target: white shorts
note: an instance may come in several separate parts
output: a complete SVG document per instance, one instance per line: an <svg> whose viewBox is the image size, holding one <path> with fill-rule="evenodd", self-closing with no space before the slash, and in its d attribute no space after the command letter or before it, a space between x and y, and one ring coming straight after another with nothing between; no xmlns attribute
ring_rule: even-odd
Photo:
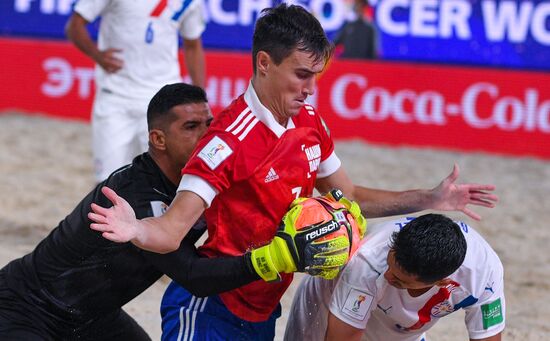
<svg viewBox="0 0 550 341"><path fill-rule="evenodd" d="M106 91L98 89L94 101L92 113L92 145L94 162L95 178L99 182L105 179L115 170L131 162L134 157L146 151L148 147L148 134L146 113L150 98L138 99L124 98Z"/></svg>

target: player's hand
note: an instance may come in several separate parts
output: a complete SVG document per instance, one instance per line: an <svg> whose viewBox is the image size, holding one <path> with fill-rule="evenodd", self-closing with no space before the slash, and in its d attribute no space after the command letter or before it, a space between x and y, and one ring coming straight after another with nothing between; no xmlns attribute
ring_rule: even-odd
<svg viewBox="0 0 550 341"><path fill-rule="evenodd" d="M122 68L124 64L122 60L115 55L123 50L120 49L110 48L102 51L93 59L108 73L114 73L118 71Z"/></svg>
<svg viewBox="0 0 550 341"><path fill-rule="evenodd" d="M339 271L348 261L350 244L348 239L342 236L336 238L331 240L308 242L305 237L306 234L316 231L322 228L325 224L313 225L300 231L296 231L290 226L281 225L282 229L280 229L274 239L267 245L251 251L251 257L254 268L261 278L268 282L281 281L280 273L292 273L298 271L307 273L311 275L323 277L329 279L335 278Z"/></svg>
<svg viewBox="0 0 550 341"><path fill-rule="evenodd" d="M325 220L319 223L301 227L296 226L301 209L300 204L307 198L299 198L293 202L289 211L284 216L274 239L267 245L251 251L251 258L255 271L266 281L277 281L281 279L280 273L305 272L311 275L331 279L337 276L340 269L346 264L351 253L352 246L349 242L358 243L359 237L349 237L357 231L352 231L357 224L351 226L346 220L343 208L338 211L339 218L333 217L333 219ZM327 196L327 200L336 201L333 196ZM332 231L341 231L342 227L346 233L337 233Z"/></svg>
<svg viewBox="0 0 550 341"><path fill-rule="evenodd" d="M334 189L325 195L331 200L336 201L342 203L346 207L348 211L354 218L358 228L359 238L362 239L366 233L367 225L367 220L362 214L361 210L357 202L349 200L348 198L344 197L342 192L338 189Z"/></svg>
<svg viewBox="0 0 550 341"><path fill-rule="evenodd" d="M110 188L104 186L101 190L104 195L113 203L113 207L105 208L93 203L91 205L92 212L88 213L88 218L94 222L89 225L91 229L101 232L103 237L112 241L121 243L130 241L138 237L138 223L134 211L127 201L118 195Z"/></svg>
<svg viewBox="0 0 550 341"><path fill-rule="evenodd" d="M451 174L444 179L438 186L432 189L434 203L432 208L436 210L449 211L462 211L463 213L476 220L481 220L480 216L468 208L469 204L492 208L498 200L498 196L487 192L495 189L495 185L465 184L456 184L455 182L459 176L459 166L455 163Z"/></svg>

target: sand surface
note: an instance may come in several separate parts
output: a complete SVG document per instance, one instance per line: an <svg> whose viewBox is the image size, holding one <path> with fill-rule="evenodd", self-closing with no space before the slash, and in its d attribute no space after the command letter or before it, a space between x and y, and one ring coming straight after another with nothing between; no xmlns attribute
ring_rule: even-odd
<svg viewBox="0 0 550 341"><path fill-rule="evenodd" d="M351 178L358 184L385 189L429 188L435 186L451 171L453 163L457 162L461 168L460 182L494 183L501 200L496 209L473 208L484 217L481 222L475 222L461 214L450 214L454 218L464 219L483 234L499 255L504 265L507 308L507 327L504 334L506 340L550 340L550 206L548 199L550 192L550 162L529 158L515 158L483 154L472 154L411 148L392 148L356 142L341 142L335 147ZM8 113L0 116L0 266L30 251L80 200L93 187L90 126L82 123L61 121L37 116L12 115ZM159 301L167 281L161 280L127 306L127 310L150 334L153 339L160 339ZM467 340L462 313L455 313L441 321L430 333L431 340ZM283 299L283 317L279 319L276 340L281 339L289 306L298 277Z"/></svg>

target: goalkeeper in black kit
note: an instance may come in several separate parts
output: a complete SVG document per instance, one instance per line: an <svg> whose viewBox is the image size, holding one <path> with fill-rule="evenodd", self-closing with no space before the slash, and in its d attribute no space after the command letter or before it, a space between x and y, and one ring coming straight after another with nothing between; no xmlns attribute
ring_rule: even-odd
<svg viewBox="0 0 550 341"><path fill-rule="evenodd" d="M137 219L161 215L174 198L182 169L212 120L205 93L201 88L181 83L164 86L152 99L148 107L149 151L135 158L131 164L116 171L91 191L76 207L31 253L10 263L0 270L0 340L60 340L65 339L94 340L149 340L148 335L121 307L144 291L165 273L196 296L207 296L230 290L265 277L265 271L273 273L311 269L321 275L337 271L347 260L349 242L331 243L330 239L324 242L319 241L306 260L295 259L309 243L293 244L292 226L282 226L281 235L292 236L283 243L273 243L240 256L221 258L201 258L193 245L206 229L203 220L199 220L182 242L178 250L167 254L157 254L142 250L130 243L116 243L103 238L101 234L89 228L90 221L87 217L92 201L108 207L110 203L101 190L104 185L114 189L134 208ZM271 262L260 270L251 260L268 256ZM335 252L345 256L322 255ZM283 257L292 254L290 258Z"/></svg>

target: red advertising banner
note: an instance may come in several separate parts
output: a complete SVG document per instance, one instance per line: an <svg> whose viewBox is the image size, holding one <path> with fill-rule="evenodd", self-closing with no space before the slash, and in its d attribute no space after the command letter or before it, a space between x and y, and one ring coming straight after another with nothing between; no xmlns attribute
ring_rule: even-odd
<svg viewBox="0 0 550 341"><path fill-rule="evenodd" d="M484 151L503 154L534 156L550 160L550 73L541 73L398 63L356 62L335 60L320 78L317 91L310 101L324 117L335 139L358 138L377 143L423 146L470 151ZM0 62L2 66L0 89L0 111L14 109L72 119L89 120L93 94L93 63L68 43L14 39L0 39ZM251 73L251 55L241 53L207 52L207 94L214 113L219 111L246 89Z"/></svg>
<svg viewBox="0 0 550 341"><path fill-rule="evenodd" d="M94 88L93 77L94 79L93 63L83 54L65 42L48 42L40 40L29 40L7 39L1 38L0 43L0 60L1 70L0 97L0 110L15 109L33 113L40 113L64 118L89 120Z"/></svg>
<svg viewBox="0 0 550 341"><path fill-rule="evenodd" d="M517 155L533 155L550 159L550 73L540 73L406 64L333 62L319 83L317 107L325 113L327 123L332 130L335 138L345 138L358 137L374 142L423 146L432 146L473 151L486 151Z"/></svg>

